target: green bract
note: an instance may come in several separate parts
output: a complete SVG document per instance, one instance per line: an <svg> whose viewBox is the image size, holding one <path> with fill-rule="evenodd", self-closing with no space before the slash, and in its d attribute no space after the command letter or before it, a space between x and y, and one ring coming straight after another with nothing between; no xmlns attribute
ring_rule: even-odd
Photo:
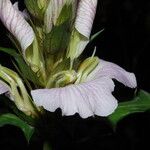
<svg viewBox="0 0 150 150"><path fill-rule="evenodd" d="M41 22L43 19L43 17L46 9L49 2L49 0L25 0L25 4L28 10L32 15L34 17L37 19L39 19Z"/></svg>
<svg viewBox="0 0 150 150"><path fill-rule="evenodd" d="M58 87L58 81L54 84L59 75L60 81L64 80L62 85L69 85L67 78L68 78L68 73L71 74L81 74L81 72L78 73L78 67L81 65L73 62L77 59L85 48L89 40L89 39L80 33L75 28L75 19L76 19L75 15L77 6L77 2L65 0L61 2L60 1L61 5L55 3L58 3L53 0L46 1L40 0L36 1L32 0L25 0L29 12L31 13L31 19L34 17L40 20L40 22L37 20L30 21L33 29L34 29L35 37L33 42L30 46L26 51L26 59L30 66L33 71L38 74L39 80L42 81L44 86L49 87ZM60 71L57 66L61 65L67 58L71 60L65 65L67 65L64 69L60 68ZM84 80L77 79L82 77L79 75L69 82L72 83L76 81L79 82ZM90 72L95 68L95 65L90 65ZM88 75L88 70L86 74L86 68L83 73ZM57 74L53 74L56 72L57 69Z"/></svg>

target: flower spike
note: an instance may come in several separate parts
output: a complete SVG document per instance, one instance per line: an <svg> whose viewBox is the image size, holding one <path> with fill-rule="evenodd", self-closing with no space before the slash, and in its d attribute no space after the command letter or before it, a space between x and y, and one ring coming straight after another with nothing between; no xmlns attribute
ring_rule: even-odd
<svg viewBox="0 0 150 150"><path fill-rule="evenodd" d="M0 65L0 94L6 93L9 98L14 101L19 110L23 111L26 115L39 116L39 112L42 107L48 111L53 112L60 107L62 115L69 116L78 113L82 118L86 118L97 115L106 117L114 112L118 106L118 102L112 93L114 90L115 85L113 79L118 81L131 88L136 88L137 84L135 74L128 72L116 64L102 60L95 56L95 49L92 56L82 61L77 59L81 54L89 42L93 23L96 12L98 0L25 0L26 5L29 12L32 17L29 19L34 19L32 23L32 28L29 23L24 19L29 16L23 14L18 8L18 3L12 4L10 0L0 0L0 19L17 40L20 44L24 55L26 54L25 59L29 66L34 71L37 78L42 84L39 85L36 81L32 85L31 89L27 89L23 82L29 78L21 79L16 72ZM27 94L29 90L32 94ZM23 71L18 70L19 74Z"/></svg>

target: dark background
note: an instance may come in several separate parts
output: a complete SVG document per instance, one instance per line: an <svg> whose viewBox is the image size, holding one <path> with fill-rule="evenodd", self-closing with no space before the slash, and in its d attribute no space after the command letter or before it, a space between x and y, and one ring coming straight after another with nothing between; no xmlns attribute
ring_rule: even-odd
<svg viewBox="0 0 150 150"><path fill-rule="evenodd" d="M86 55L90 55L93 48L97 45L97 55L101 58L110 61L114 62L121 66L129 71L134 72L137 78L138 83L138 87L150 92L150 75L149 68L150 30L150 0L139 1L135 0L99 0L98 9L96 16L92 33L94 33L104 28L106 30L87 48ZM131 115L121 121L120 122L115 133L112 130L109 125L104 122L104 119L98 117L93 119L91 118L84 120L80 119L78 116L66 118L65 117L61 123L62 128L58 130L57 137L56 135L54 144L56 149L61 150L80 150L80 149L84 150L88 149L95 150L109 150L113 149L120 150L125 150L150 149L149 141L150 129L150 115L148 112ZM42 150L41 145L41 141L33 141L31 145L32 146L28 146L23 136L22 132L18 129L14 127L7 126L0 129L0 149L5 150L7 149L12 150L26 150L31 149ZM117 85L114 94L120 101L124 101L130 99L132 96L134 91L130 89L126 88L120 84L116 82ZM11 43L6 36L6 31L4 27L0 24L0 45L4 47L12 47ZM0 62L5 65L9 66L11 62L9 59L6 59L6 55L1 53L0 56ZM24 0L20 0L20 7L24 8L23 1Z"/></svg>

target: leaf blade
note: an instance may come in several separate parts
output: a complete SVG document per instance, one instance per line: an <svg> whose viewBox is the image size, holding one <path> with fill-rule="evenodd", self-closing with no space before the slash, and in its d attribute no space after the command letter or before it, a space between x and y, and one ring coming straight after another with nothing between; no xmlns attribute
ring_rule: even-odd
<svg viewBox="0 0 150 150"><path fill-rule="evenodd" d="M2 127L6 125L12 125L20 128L23 132L27 141L29 142L33 134L35 129L33 129L35 128L29 125L25 122L16 116L12 114L8 113L6 114L4 114L0 115L0 127Z"/></svg>
<svg viewBox="0 0 150 150"><path fill-rule="evenodd" d="M98 36L102 34L105 29L103 29L99 31L98 32L91 36L90 41L91 42L97 38Z"/></svg>
<svg viewBox="0 0 150 150"><path fill-rule="evenodd" d="M108 117L108 119L114 128L116 128L118 122L124 118L125 117L131 114L140 112L144 112L148 110L150 110L150 94L147 92L142 90L138 92L138 94L133 100L125 102L120 103L118 107L115 112Z"/></svg>
<svg viewBox="0 0 150 150"><path fill-rule="evenodd" d="M25 78L32 82L36 84L38 83L40 86L41 84L36 75L31 69L20 54L17 53L16 50L10 48L6 48L0 47L0 51L1 51L13 57L15 60L17 64L19 69L20 69L20 71L24 77Z"/></svg>

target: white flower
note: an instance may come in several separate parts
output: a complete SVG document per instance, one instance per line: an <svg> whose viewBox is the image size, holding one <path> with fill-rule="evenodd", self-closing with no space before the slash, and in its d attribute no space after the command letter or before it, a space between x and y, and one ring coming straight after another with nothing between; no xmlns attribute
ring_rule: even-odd
<svg viewBox="0 0 150 150"><path fill-rule="evenodd" d="M0 19L4 24L7 28L14 36L19 42L23 51L23 54L25 54L25 50L31 45L34 39L34 35L35 37L33 30L26 20L25 19L23 13L20 12L18 8L18 3L15 3L13 6L12 3L11 4L10 0L0 0Z"/></svg>
<svg viewBox="0 0 150 150"><path fill-rule="evenodd" d="M80 0L78 9L75 23L75 27L79 33L83 35L88 39L89 39L93 23L93 21L95 17L96 10L97 4L97 0Z"/></svg>
<svg viewBox="0 0 150 150"><path fill-rule="evenodd" d="M116 99L112 94L114 90L114 84L112 79L115 79L127 86L133 88L137 86L135 75L126 71L117 65L103 60L100 60L100 62L93 72L87 77L87 81L83 83L77 85L75 84L69 85L65 87L60 88L44 89L40 89L31 91L31 94L36 105L38 106L42 106L47 110L53 112L58 108L61 108L63 116L64 115L69 116L74 114L77 113L83 118L85 118L96 115L101 116L107 116L114 112L117 107L118 103Z"/></svg>
<svg viewBox="0 0 150 150"><path fill-rule="evenodd" d="M93 23L95 17L97 5L98 0L80 0L78 5L76 18L75 21L75 29L73 30L71 39L67 54L67 57L72 59L72 60L80 56L89 42L89 40Z"/></svg>
<svg viewBox="0 0 150 150"><path fill-rule="evenodd" d="M34 72L36 72L40 70L44 70L44 68L42 60L42 55L39 49L39 47L37 39L33 30L29 23L25 19L29 20L29 16L26 10L25 10L22 12L19 10L17 1L14 5L13 5L10 0L0 0L0 19L8 30L11 32L15 39L14 41L17 39L20 46L25 60ZM42 77L40 78L44 78L42 73L40 73ZM29 47L30 46L32 47Z"/></svg>

